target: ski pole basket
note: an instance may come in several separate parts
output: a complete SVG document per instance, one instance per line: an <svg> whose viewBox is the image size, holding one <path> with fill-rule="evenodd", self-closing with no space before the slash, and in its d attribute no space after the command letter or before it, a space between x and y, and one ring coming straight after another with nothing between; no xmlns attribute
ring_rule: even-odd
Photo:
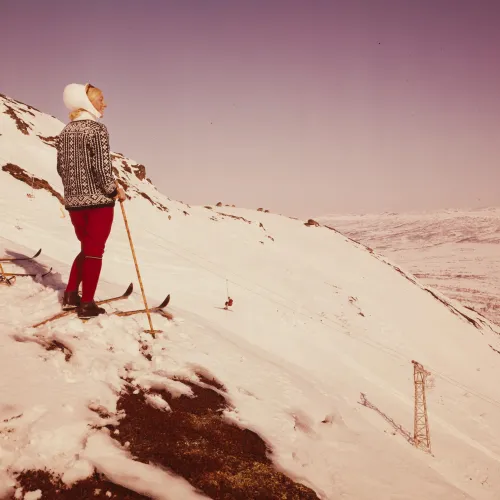
<svg viewBox="0 0 500 500"><path fill-rule="evenodd" d="M0 285L5 285L10 286L14 285L15 281L16 281L16 277L14 276L7 277L4 273L3 267L1 263L0 264Z"/></svg>

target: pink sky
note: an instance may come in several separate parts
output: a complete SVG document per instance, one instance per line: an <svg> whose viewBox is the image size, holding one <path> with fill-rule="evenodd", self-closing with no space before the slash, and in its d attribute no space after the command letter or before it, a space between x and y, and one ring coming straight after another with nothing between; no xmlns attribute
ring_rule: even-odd
<svg viewBox="0 0 500 500"><path fill-rule="evenodd" d="M368 0L364 1L226 0L147 1L117 0L74 2L47 0L43 2L21 1L2 3L0 91L66 121L68 116L62 102L62 90L67 83L88 81L102 88L109 105L104 121L110 132L112 149L145 164L155 185L169 197L193 204L228 203L251 208L263 207L287 215L306 217L328 213L397 211L500 205L500 2L495 0L478 2L457 0Z"/></svg>

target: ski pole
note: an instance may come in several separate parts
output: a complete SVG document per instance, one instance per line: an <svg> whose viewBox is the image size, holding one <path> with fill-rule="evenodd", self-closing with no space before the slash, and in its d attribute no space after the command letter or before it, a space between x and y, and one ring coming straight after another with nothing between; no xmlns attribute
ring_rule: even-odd
<svg viewBox="0 0 500 500"><path fill-rule="evenodd" d="M135 267L141 290L146 312L148 319L150 330L143 330L147 333L149 333L155 338L155 333L161 333L161 330L154 330L149 309L147 302L141 277L134 248L129 227L123 203L123 201L120 201L120 204L123 217L128 237L132 254L133 256Z"/></svg>

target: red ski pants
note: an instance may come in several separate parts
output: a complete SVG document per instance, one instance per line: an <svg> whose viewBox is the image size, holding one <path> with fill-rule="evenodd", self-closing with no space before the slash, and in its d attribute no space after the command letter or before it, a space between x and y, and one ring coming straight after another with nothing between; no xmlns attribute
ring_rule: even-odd
<svg viewBox="0 0 500 500"><path fill-rule="evenodd" d="M97 286L102 266L102 259L106 242L110 234L114 215L114 207L96 207L69 212L72 223L77 237L81 244L81 251L75 259L72 266L66 290L67 292L78 291L81 282L82 285L82 302L89 302L94 300L94 296Z"/></svg>

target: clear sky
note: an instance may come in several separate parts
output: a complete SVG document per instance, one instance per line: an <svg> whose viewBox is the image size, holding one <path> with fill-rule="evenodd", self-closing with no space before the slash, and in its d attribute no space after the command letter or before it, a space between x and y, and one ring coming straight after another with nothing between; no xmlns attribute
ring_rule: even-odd
<svg viewBox="0 0 500 500"><path fill-rule="evenodd" d="M500 0L300 0L87 0L83 2L56 0L0 0L0 91L67 121L67 113L62 103L62 91L67 82L90 83L103 89L108 105L104 121L110 132L112 149L145 164L154 183L169 197L194 204L228 203L302 217L345 212L354 213L500 205Z"/></svg>

